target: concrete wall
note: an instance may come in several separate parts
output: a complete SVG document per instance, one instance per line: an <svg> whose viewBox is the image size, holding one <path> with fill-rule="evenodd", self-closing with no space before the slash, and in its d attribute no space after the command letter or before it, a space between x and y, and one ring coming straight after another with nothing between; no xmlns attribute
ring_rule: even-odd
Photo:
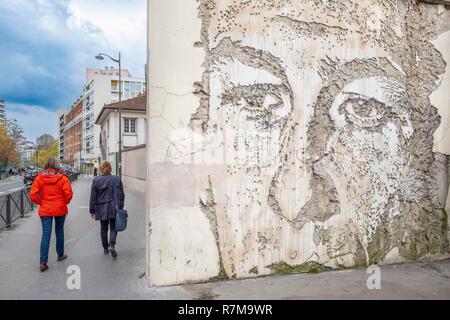
<svg viewBox="0 0 450 320"><path fill-rule="evenodd" d="M149 59L148 238L147 274L150 285L167 285L201 281L253 277L277 273L314 271L440 257L448 252L448 218L445 212L449 161L448 81L450 9L442 5L380 0L309 1L279 0L259 1L253 0L149 0Z"/></svg>
<svg viewBox="0 0 450 320"><path fill-rule="evenodd" d="M123 182L125 187L137 190L142 192L146 192L147 165L147 158L146 147L145 145L139 146L130 150L122 151L122 169Z"/></svg>

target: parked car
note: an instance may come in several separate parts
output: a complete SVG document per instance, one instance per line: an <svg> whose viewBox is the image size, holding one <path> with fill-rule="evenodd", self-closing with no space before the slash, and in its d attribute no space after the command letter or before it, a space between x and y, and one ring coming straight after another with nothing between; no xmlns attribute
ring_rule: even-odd
<svg viewBox="0 0 450 320"><path fill-rule="evenodd" d="M24 185L26 185L27 186L32 184L37 174L43 170L39 168L35 168L34 170L29 170L29 169L25 172L23 177Z"/></svg>
<svg viewBox="0 0 450 320"><path fill-rule="evenodd" d="M70 167L62 166L61 169L61 171L65 173L65 174L69 176L75 173L74 169Z"/></svg>

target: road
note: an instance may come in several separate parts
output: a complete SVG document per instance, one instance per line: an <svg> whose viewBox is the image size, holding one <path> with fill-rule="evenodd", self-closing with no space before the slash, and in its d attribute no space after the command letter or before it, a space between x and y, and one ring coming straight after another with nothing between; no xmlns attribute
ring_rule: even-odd
<svg viewBox="0 0 450 320"><path fill-rule="evenodd" d="M1 180L0 183L0 196L3 194L16 191L24 186L23 181L23 177L19 176L15 176L9 178L5 180Z"/></svg>
<svg viewBox="0 0 450 320"><path fill-rule="evenodd" d="M73 183L74 198L69 208L70 212L65 226L66 238L66 252L70 258L62 263L57 263L53 235L49 263L50 269L44 273L39 273L39 244L41 233L41 226L36 212L17 222L12 229L0 232L0 299L86 299L90 300L107 299L179 299L183 300L200 299L247 299L251 300L282 299L450 299L450 260L386 266L381 266L381 290L368 290L367 285L368 274L365 269L337 271L314 274L281 275L256 279L154 288L149 288L145 279L145 193L126 190L126 207L130 214L128 230L119 234L117 248L119 256L115 261L109 256L104 256L99 233L99 224L89 218L88 203L91 179L83 178ZM77 266L81 272L81 290L71 290L66 286L70 275L66 272L70 266Z"/></svg>

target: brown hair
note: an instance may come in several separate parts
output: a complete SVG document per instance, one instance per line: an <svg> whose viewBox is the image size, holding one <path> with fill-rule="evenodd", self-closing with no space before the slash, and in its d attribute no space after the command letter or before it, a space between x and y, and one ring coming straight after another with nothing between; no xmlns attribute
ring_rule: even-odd
<svg viewBox="0 0 450 320"><path fill-rule="evenodd" d="M100 174L104 176L105 175L111 175L112 169L112 168L111 164L107 161L103 161L100 165L99 168Z"/></svg>
<svg viewBox="0 0 450 320"><path fill-rule="evenodd" d="M60 163L58 159L54 157L50 157L46 162L44 168L45 169L52 169L60 171L61 169L60 167Z"/></svg>

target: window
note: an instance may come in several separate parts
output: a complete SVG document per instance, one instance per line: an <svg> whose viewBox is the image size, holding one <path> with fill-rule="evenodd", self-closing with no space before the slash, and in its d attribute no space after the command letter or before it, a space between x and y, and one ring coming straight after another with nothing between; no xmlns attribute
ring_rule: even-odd
<svg viewBox="0 0 450 320"><path fill-rule="evenodd" d="M112 80L111 83L111 90L114 91L118 91L119 89L119 82L116 80Z"/></svg>
<svg viewBox="0 0 450 320"><path fill-rule="evenodd" d="M93 99L93 95L92 93L87 96L86 97L84 101L84 107L85 113L86 113L90 112L93 107L94 102Z"/></svg>
<svg viewBox="0 0 450 320"><path fill-rule="evenodd" d="M143 84L139 82L125 81L123 84L123 96L128 99L131 98L133 98L137 96L143 92Z"/></svg>
<svg viewBox="0 0 450 320"><path fill-rule="evenodd" d="M136 119L131 119L130 124L131 122L131 126L130 130L131 128L130 132L135 134L136 132Z"/></svg>
<svg viewBox="0 0 450 320"><path fill-rule="evenodd" d="M93 148L94 146L93 141L93 137L89 137L85 139L85 147L86 145L85 152L88 154L92 154L94 152Z"/></svg>
<svg viewBox="0 0 450 320"><path fill-rule="evenodd" d="M124 118L124 132L127 134L136 134L136 124L137 119L133 118Z"/></svg>
<svg viewBox="0 0 450 320"><path fill-rule="evenodd" d="M91 133L93 131L94 125L94 116L95 115L91 114L86 117L84 122L85 128L85 134Z"/></svg>
<svg viewBox="0 0 450 320"><path fill-rule="evenodd" d="M93 80L87 85L86 86L84 90L86 93L91 90L91 89L93 86L94 80Z"/></svg>
<svg viewBox="0 0 450 320"><path fill-rule="evenodd" d="M111 99L114 103L115 102L119 100L119 93L113 93L115 92L111 93Z"/></svg>

